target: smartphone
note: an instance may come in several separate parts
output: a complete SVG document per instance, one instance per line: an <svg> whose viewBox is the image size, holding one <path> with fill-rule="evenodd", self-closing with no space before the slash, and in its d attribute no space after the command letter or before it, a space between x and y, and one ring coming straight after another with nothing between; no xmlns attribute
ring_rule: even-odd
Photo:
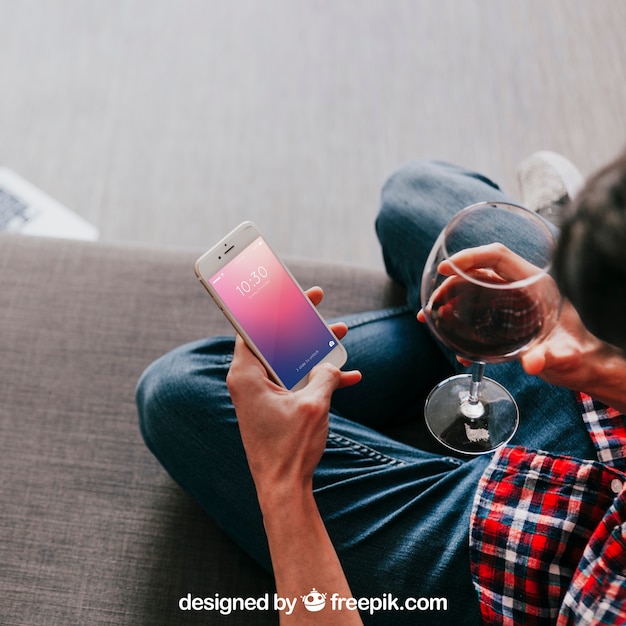
<svg viewBox="0 0 626 626"><path fill-rule="evenodd" d="M344 365L347 358L346 350L323 319L297 282L252 222L244 222L198 259L195 265L195 273L219 307L248 345L264 365L272 379L286 389L295 390L305 386L310 370L320 362L327 361L339 368Z"/></svg>

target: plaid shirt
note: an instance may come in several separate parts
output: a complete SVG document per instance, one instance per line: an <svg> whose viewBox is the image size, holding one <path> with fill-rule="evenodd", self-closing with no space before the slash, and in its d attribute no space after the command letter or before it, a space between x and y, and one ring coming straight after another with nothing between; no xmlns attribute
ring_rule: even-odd
<svg viewBox="0 0 626 626"><path fill-rule="evenodd" d="M487 624L569 624L626 624L626 416L593 401L588 395L577 394L583 417L597 451L599 461L587 461L514 447L503 447L495 456L481 479L475 499L471 522L470 541L472 575L479 595L483 620Z"/></svg>

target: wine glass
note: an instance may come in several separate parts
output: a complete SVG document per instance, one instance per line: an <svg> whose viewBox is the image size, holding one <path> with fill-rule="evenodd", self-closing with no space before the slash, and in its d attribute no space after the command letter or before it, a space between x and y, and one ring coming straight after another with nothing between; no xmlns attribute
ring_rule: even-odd
<svg viewBox="0 0 626 626"><path fill-rule="evenodd" d="M544 338L552 329L560 311L561 295L549 273L556 242L551 225L535 213L514 204L503 202L480 202L463 209L446 225L433 246L424 268L421 292L424 316L429 327L442 344L466 362L472 362L471 373L453 376L438 384L429 394L425 407L426 424L434 437L451 450L468 455L485 454L509 442L519 425L519 410L512 396L502 385L484 375L485 363L499 363L517 358L534 343Z"/></svg>

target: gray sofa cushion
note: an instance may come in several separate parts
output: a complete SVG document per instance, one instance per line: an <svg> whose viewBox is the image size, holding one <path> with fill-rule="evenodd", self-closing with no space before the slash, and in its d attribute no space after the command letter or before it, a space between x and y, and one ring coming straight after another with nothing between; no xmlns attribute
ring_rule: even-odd
<svg viewBox="0 0 626 626"><path fill-rule="evenodd" d="M242 612L226 617L179 611L178 600L190 593L195 596L257 597L273 590L272 578L236 547L168 476L146 449L138 432L134 395L135 384L143 369L156 357L179 344L207 335L233 333L192 272L196 251L167 251L4 235L0 236L0 497L0 623L8 625L133 624L160 625L208 623L259 624L276 623L275 613ZM291 260L289 265L303 285L322 284L327 294L321 310L328 317L395 304L401 296L382 272Z"/></svg>

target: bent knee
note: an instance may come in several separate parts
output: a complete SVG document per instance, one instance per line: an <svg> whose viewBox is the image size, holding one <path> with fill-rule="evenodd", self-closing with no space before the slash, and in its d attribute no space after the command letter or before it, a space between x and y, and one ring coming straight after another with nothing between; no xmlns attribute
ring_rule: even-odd
<svg viewBox="0 0 626 626"><path fill-rule="evenodd" d="M138 414L140 432L148 448L156 453L156 449L160 447L160 442L168 438L172 415L180 404L178 398L181 383L176 368L172 366L172 357L168 353L155 361L144 371L137 384L135 392L135 397Z"/></svg>
<svg viewBox="0 0 626 626"><path fill-rule="evenodd" d="M225 380L232 356L232 338L215 338L184 345L162 356L146 368L137 384L135 394L140 431L147 446L154 452L172 438L196 429L200 423L206 423L209 416L217 414L230 403Z"/></svg>
<svg viewBox="0 0 626 626"><path fill-rule="evenodd" d="M387 229L397 232L398 228L402 229L407 224L413 224L432 213L432 204L433 192L441 186L443 179L447 173L448 164L425 160L415 160L404 164L392 173L383 186L381 193L381 203L376 225L379 235L383 237Z"/></svg>

